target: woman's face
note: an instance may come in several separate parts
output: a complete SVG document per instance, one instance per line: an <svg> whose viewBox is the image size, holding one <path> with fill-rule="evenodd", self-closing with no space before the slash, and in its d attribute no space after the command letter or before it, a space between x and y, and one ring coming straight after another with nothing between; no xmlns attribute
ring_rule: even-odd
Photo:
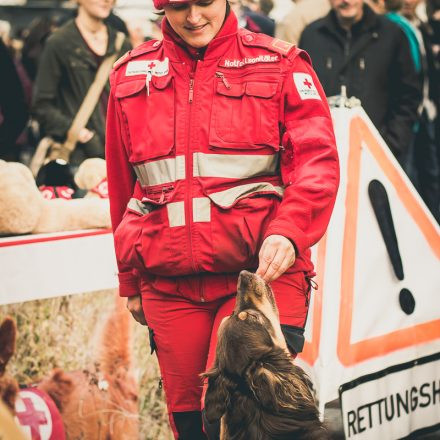
<svg viewBox="0 0 440 440"><path fill-rule="evenodd" d="M77 0L79 6L90 16L97 19L104 19L108 17L114 5L114 0Z"/></svg>
<svg viewBox="0 0 440 440"><path fill-rule="evenodd" d="M186 43L195 48L200 48L204 47L217 35L223 24L226 12L226 0L194 0L186 2L174 3L164 6L165 15L169 23L173 29Z"/></svg>

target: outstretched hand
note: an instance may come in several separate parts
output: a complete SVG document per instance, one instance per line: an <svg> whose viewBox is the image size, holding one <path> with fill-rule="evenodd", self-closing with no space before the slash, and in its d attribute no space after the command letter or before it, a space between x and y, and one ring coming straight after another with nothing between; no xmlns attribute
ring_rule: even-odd
<svg viewBox="0 0 440 440"><path fill-rule="evenodd" d="M294 264L296 257L295 249L291 241L285 237L280 235L270 235L264 240L259 253L259 266L256 272L256 274L262 277L267 282L273 281L280 277L286 270Z"/></svg>
<svg viewBox="0 0 440 440"><path fill-rule="evenodd" d="M142 299L141 295L134 295L136 296L128 297L127 300L127 308L130 312L135 320L142 325L147 325L147 324L143 310L142 305Z"/></svg>

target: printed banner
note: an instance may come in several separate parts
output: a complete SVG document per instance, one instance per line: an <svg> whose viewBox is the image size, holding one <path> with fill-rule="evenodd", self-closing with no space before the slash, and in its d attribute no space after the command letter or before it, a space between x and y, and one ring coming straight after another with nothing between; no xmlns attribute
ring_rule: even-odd
<svg viewBox="0 0 440 440"><path fill-rule="evenodd" d="M341 386L340 391L344 429L347 439L384 439L391 440L403 438L411 434L415 435L427 430L440 428L440 353L396 366L362 377Z"/></svg>

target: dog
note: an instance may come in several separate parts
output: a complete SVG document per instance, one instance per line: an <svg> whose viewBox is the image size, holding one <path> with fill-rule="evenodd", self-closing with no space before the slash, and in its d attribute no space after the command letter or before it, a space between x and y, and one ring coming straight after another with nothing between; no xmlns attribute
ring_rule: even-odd
<svg viewBox="0 0 440 440"><path fill-rule="evenodd" d="M311 390L311 382L303 370L294 364L281 330L278 311L271 288L259 276L243 270L239 276L236 304L232 315L223 319L219 327L215 361L212 369L202 375L208 382L205 398L205 414L209 423L221 422L220 435L221 440L315 440L328 439L329 435L319 417L319 412Z"/></svg>
<svg viewBox="0 0 440 440"><path fill-rule="evenodd" d="M46 394L54 402L55 412L49 407L48 417L59 412L62 422L58 434L40 438L77 440L81 439L94 440L130 440L138 438L139 425L138 414L138 391L137 384L131 372L131 356L130 352L131 318L121 298L117 297L115 307L106 320L101 333L96 363L90 368L80 371L67 372L56 368L50 375L26 390L28 392L35 392L47 402ZM12 318L7 316L0 327L0 398L20 422L19 405L21 392L16 380L4 371L15 350L16 326ZM39 429L32 425L31 429ZM56 425L53 421L52 428Z"/></svg>

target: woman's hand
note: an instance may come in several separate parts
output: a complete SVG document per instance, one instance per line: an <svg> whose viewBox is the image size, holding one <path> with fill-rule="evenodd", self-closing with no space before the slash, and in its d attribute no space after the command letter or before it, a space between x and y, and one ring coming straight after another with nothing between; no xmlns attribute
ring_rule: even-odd
<svg viewBox="0 0 440 440"><path fill-rule="evenodd" d="M142 325L147 325L147 324L143 310L142 305L142 299L141 295L134 295L136 296L128 297L127 300L127 308L130 312L135 320Z"/></svg>
<svg viewBox="0 0 440 440"><path fill-rule="evenodd" d="M256 274L262 277L267 283L275 280L279 277L290 267L294 264L296 257L295 249L291 241L285 237L280 235L270 235L264 240L259 253L259 266L256 272Z"/></svg>

